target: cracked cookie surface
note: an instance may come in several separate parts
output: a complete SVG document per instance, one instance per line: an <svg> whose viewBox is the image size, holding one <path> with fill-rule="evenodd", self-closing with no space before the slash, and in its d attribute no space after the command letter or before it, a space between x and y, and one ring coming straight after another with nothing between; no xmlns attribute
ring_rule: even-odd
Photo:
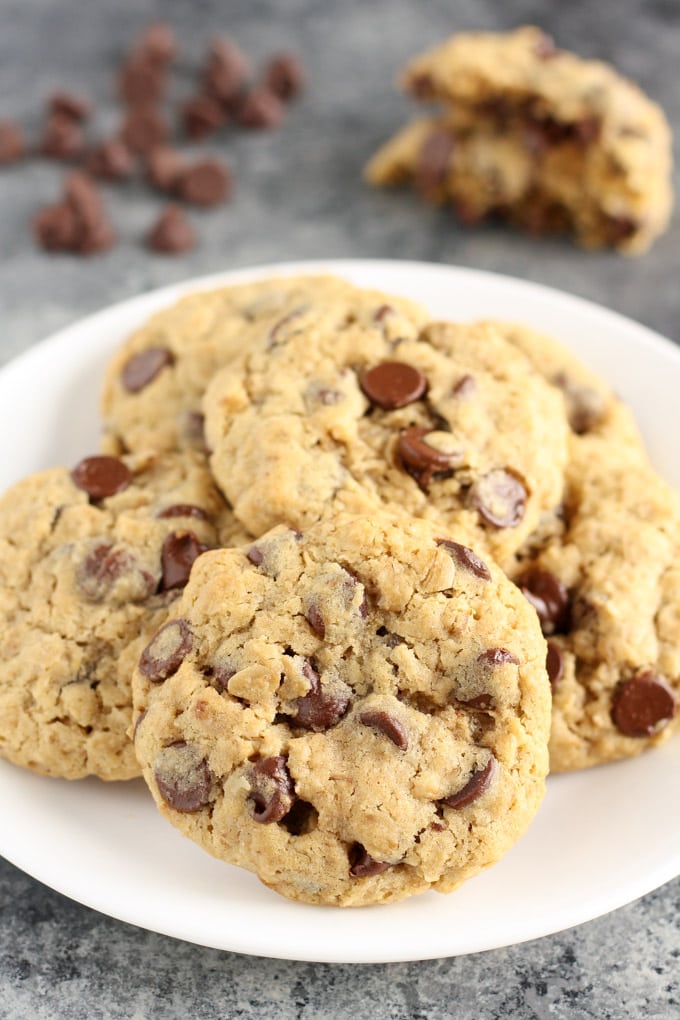
<svg viewBox="0 0 680 1020"><path fill-rule="evenodd" d="M97 456L83 459L74 469L56 468L34 474L10 488L0 500L0 616L3 632L0 678L0 755L43 774L71 779L93 774L107 780L128 779L140 773L127 732L131 714L130 678L135 659L130 647L142 634L157 627L186 582L193 561L206 547L246 538L213 483L203 457L188 452L184 455Z"/></svg>
<svg viewBox="0 0 680 1020"><path fill-rule="evenodd" d="M147 782L161 811L175 826L214 856L254 871L266 885L297 901L342 905L389 902L432 888L446 893L500 857L521 836L534 814L544 793L550 708L544 642L533 610L501 571L427 522L339 514L300 533L281 525L242 550L216 550L199 559L181 599L173 605L169 619L144 648L133 682L136 751Z"/></svg>

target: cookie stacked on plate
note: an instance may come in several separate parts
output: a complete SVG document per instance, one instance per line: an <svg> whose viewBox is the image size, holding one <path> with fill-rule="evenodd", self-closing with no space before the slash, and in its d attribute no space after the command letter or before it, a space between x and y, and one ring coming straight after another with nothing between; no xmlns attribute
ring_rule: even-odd
<svg viewBox="0 0 680 1020"><path fill-rule="evenodd" d="M53 776L123 779L142 772L160 809L180 830L220 859L246 867L283 895L306 902L349 905L396 900L432 887L446 892L501 857L526 829L541 802L548 768L571 769L637 753L671 734L680 684L680 516L677 499L650 467L631 416L605 385L550 339L508 323L433 324L422 307L327 277L281 278L191 295L149 320L111 360L103 387L104 453L21 481L0 500L0 588L5 637L0 695L0 753L16 763Z"/></svg>

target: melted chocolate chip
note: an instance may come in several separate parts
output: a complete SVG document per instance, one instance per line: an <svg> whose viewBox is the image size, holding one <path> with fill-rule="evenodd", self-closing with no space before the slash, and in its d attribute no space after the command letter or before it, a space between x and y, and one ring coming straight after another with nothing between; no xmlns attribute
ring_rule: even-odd
<svg viewBox="0 0 680 1020"><path fill-rule="evenodd" d="M440 803L448 807L457 809L467 806L480 797L490 786L494 778L497 766L496 760L492 754L486 765L473 773L466 785L456 793L441 799Z"/></svg>
<svg viewBox="0 0 680 1020"><path fill-rule="evenodd" d="M263 758L257 761L249 771L248 776L250 787L248 798L253 804L253 818L258 823L267 824L281 821L290 811L296 799L293 781L288 770L286 757L280 755Z"/></svg>
<svg viewBox="0 0 680 1020"><path fill-rule="evenodd" d="M455 138L450 131L443 129L438 129L427 135L418 152L414 167L413 174L415 186L426 196L436 196L446 184L451 167L452 159L456 145Z"/></svg>
<svg viewBox="0 0 680 1020"><path fill-rule="evenodd" d="M326 629L325 622L318 605L312 603L308 608L305 616L310 626L316 635L322 640L325 638Z"/></svg>
<svg viewBox="0 0 680 1020"><path fill-rule="evenodd" d="M310 689L307 694L292 701L293 713L291 717L294 725L315 732L322 732L336 725L347 712L349 705L349 697L342 695L329 693L321 684L319 675L310 662L306 661L301 671L310 682Z"/></svg>
<svg viewBox="0 0 680 1020"><path fill-rule="evenodd" d="M605 405L602 396L593 388L580 384L563 372L558 372L552 380L563 392L570 426L576 434L581 435L591 431L602 419L605 413Z"/></svg>
<svg viewBox="0 0 680 1020"><path fill-rule="evenodd" d="M421 399L427 390L427 380L420 370L409 364L397 361L388 361L379 364L365 371L360 378L360 387L372 403L384 409L389 410L403 407Z"/></svg>
<svg viewBox="0 0 680 1020"><path fill-rule="evenodd" d="M377 875L387 870L392 866L390 863L377 861L372 857L360 843L354 843L349 853L350 862L349 875L354 878L364 878Z"/></svg>
<svg viewBox="0 0 680 1020"><path fill-rule="evenodd" d="M161 553L162 573L160 592L184 587L188 581L193 563L208 548L205 544L201 543L192 531L171 533L164 540Z"/></svg>
<svg viewBox="0 0 680 1020"><path fill-rule="evenodd" d="M547 641L546 669L552 691L556 688L562 678L564 671L564 655L561 646L554 641Z"/></svg>
<svg viewBox="0 0 680 1020"><path fill-rule="evenodd" d="M254 545L247 550L246 555L247 559L255 566L259 566L263 563L264 555L261 549L258 546Z"/></svg>
<svg viewBox="0 0 680 1020"><path fill-rule="evenodd" d="M302 316L307 311L307 306L302 306L294 309L277 321L270 329L267 340L268 349L284 344L289 337L295 333L295 329L289 330L288 328L294 321Z"/></svg>
<svg viewBox="0 0 680 1020"><path fill-rule="evenodd" d="M123 461L116 457L105 455L86 457L78 463L71 473L71 477L76 486L83 490L93 499L97 500L109 497L124 490L130 485L133 476L130 470Z"/></svg>
<svg viewBox="0 0 680 1020"><path fill-rule="evenodd" d="M516 527L524 517L527 495L527 490L521 478L514 471L505 469L495 469L478 479L470 492L470 501L472 506L477 509L480 516L485 523L497 528Z"/></svg>
<svg viewBox="0 0 680 1020"><path fill-rule="evenodd" d="M179 741L161 750L154 763L154 777L161 797L171 808L184 813L195 813L211 801L212 777L206 760L194 746L184 741Z"/></svg>
<svg viewBox="0 0 680 1020"><path fill-rule="evenodd" d="M218 663L209 668L206 673L210 678L212 682L212 686L221 693L227 690L229 681L238 671L229 665L224 663Z"/></svg>
<svg viewBox="0 0 680 1020"><path fill-rule="evenodd" d="M674 693L665 681L648 670L620 684L614 694L612 701L612 718L618 730L627 737L649 737L661 729L675 716L676 700Z"/></svg>
<svg viewBox="0 0 680 1020"><path fill-rule="evenodd" d="M507 649L500 647L493 648L489 648L480 654L477 659L477 662L483 665L495 666L506 663L519 664L519 658Z"/></svg>
<svg viewBox="0 0 680 1020"><path fill-rule="evenodd" d="M178 517L189 517L204 520L209 520L207 513L199 506L192 504L173 504L160 511L156 516L160 519L164 519Z"/></svg>
<svg viewBox="0 0 680 1020"><path fill-rule="evenodd" d="M491 579L491 574L487 566L477 555L473 550L468 547L448 539L438 539L436 545L443 546L463 569L467 570L483 580L487 581Z"/></svg>
<svg viewBox="0 0 680 1020"><path fill-rule="evenodd" d="M438 450L427 443L426 437L435 430L414 426L409 426L401 432L398 442L398 455L402 465L424 491L428 489L433 477L448 473L460 460L460 454L456 452L446 453Z"/></svg>
<svg viewBox="0 0 680 1020"><path fill-rule="evenodd" d="M139 669L151 682L158 683L164 681L178 670L185 657L192 648L193 638L189 625L185 619L177 619L169 622L159 629L141 654L139 665Z"/></svg>
<svg viewBox="0 0 680 1020"><path fill-rule="evenodd" d="M404 751L408 750L408 736L407 731L403 724L396 718L383 711L367 711L360 713L359 718L361 723L376 730L381 733L394 743L398 748Z"/></svg>
<svg viewBox="0 0 680 1020"><path fill-rule="evenodd" d="M451 389L452 395L463 397L469 396L476 389L476 383L474 377L469 374L464 374Z"/></svg>
<svg viewBox="0 0 680 1020"><path fill-rule="evenodd" d="M109 543L100 543L93 548L82 563L77 573L77 586L89 600L96 602L102 601L110 595L117 581L125 574L129 574L131 583L126 598L131 602L142 601L154 593L157 581L146 571L141 568L130 553Z"/></svg>
<svg viewBox="0 0 680 1020"><path fill-rule="evenodd" d="M130 357L123 367L121 377L123 385L128 392L135 393L139 392L152 382L164 368L173 364L175 359L171 351L166 348L152 347Z"/></svg>
<svg viewBox="0 0 680 1020"><path fill-rule="evenodd" d="M553 574L536 566L531 566L515 580L517 585L536 611L544 634L565 633L569 630L571 619L570 597L567 589L563 582Z"/></svg>

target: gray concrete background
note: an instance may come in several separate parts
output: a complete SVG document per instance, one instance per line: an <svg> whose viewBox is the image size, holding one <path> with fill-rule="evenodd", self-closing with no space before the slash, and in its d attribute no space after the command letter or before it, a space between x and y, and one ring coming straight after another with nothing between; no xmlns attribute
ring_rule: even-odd
<svg viewBox="0 0 680 1020"><path fill-rule="evenodd" d="M276 260L324 257L391 257L425 259L494 270L553 285L601 302L677 339L680 334L680 230L676 216L670 231L641 259L581 252L566 241L532 241L495 227L466 232L442 210L427 210L408 194L375 193L362 185L359 172L368 155L410 112L390 83L405 57L457 29L498 29L533 21L555 35L560 45L608 60L635 78L665 107L677 133L680 126L680 0L604 0L600 4L481 0L346 0L252 0L238 4L207 0L0 0L0 117L17 116L37 134L42 99L57 85L88 93L98 102L98 126L113 130L118 116L111 89L114 63L136 31L152 18L168 17L181 34L183 57L175 88L178 97L191 91L192 72L211 33L228 30L258 60L284 45L301 53L310 71L310 87L280 132L227 135L212 147L232 161L238 182L235 200L215 213L192 215L202 240L197 250L174 260L151 255L139 244L162 202L138 183L105 191L121 242L110 252L92 260L47 256L34 247L28 227L33 211L56 198L62 173L56 164L38 161L0 172L0 361L4 361L82 315L149 288L205 272ZM302 964L254 959L200 948L126 926L74 904L0 860L0 1016L41 1018L156 1017L357 1018L524 1017L663 1018L680 1014L680 879L611 915L568 932L509 949L452 960L360 967Z"/></svg>

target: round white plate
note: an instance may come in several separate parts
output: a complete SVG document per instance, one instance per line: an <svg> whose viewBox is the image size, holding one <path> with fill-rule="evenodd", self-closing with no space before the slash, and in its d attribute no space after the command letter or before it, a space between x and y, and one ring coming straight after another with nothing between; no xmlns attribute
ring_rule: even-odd
<svg viewBox="0 0 680 1020"><path fill-rule="evenodd" d="M660 749L634 760L549 779L547 797L527 834L501 862L448 897L430 893L390 906L343 910L293 904L263 887L253 875L216 861L181 836L157 812L141 781L106 785L94 779L74 783L45 779L0 761L0 795L4 821L0 831L0 852L15 865L54 889L108 915L148 929L207 946L271 957L334 962L389 962L451 956L496 948L543 936L589 920L637 898L680 873L680 740L677 736ZM428 305L434 315L462 320L491 316L512 318L554 334L601 372L633 407L657 468L680 489L680 461L677 450L680 350L640 325L582 300L532 284L472 270L405 262L338 261L274 266L204 278L127 301L77 323L21 356L0 371L0 432L4 438L0 490L30 472L55 464L72 464L98 446L97 398L103 367L117 344L152 312L188 290L282 273L333 272L360 284L414 297Z"/></svg>

